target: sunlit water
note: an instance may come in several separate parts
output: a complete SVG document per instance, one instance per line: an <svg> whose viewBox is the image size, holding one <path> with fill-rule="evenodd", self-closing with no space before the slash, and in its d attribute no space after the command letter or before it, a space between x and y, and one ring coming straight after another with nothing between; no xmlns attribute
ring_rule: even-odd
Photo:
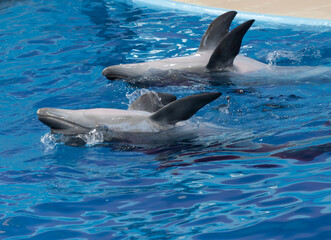
<svg viewBox="0 0 331 240"><path fill-rule="evenodd" d="M291 66L280 71L266 71L250 74L221 74L201 75L176 72L161 77L152 75L125 81L110 82L101 75L102 68L113 64L130 63L187 55L196 51L204 31L215 16L194 16L190 13L164 9L153 9L125 1L43 1L0 1L1 125L0 132L0 239L331 239L330 189L331 111L330 97L331 31L329 27L296 26L255 23L244 38L241 54L275 66ZM51 135L48 128L37 120L36 110L42 107L52 107L72 109L106 107L126 109L137 96L150 90L171 93L181 97L206 91L219 91L224 94L217 100L201 109L195 117L184 123L177 130L168 132L174 136L161 144L104 143L103 131L93 131L81 137L85 144L81 146L73 146L60 136Z"/></svg>

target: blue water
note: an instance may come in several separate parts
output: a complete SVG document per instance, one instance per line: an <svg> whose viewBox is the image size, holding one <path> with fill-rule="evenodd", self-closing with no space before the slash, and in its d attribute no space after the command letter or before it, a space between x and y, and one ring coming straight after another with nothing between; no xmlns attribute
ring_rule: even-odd
<svg viewBox="0 0 331 240"><path fill-rule="evenodd" d="M134 4L129 1L76 0L70 1L54 1L21 0L17 1L0 1L0 115L0 209L0 239L331 239L331 135L331 80L331 27L299 26L255 23L244 38L241 54L271 65L292 67L284 71L249 74L225 74L199 75L180 73L156 79L139 78L140 84L131 84L124 81L111 82L101 75L102 69L109 65L188 55L196 51L204 31L215 16L201 15L166 9L153 9L148 6ZM179 97L206 91L221 91L222 97L206 106L184 125L196 132L195 138L178 141L169 141L161 145L150 145L103 143L98 134L86 137L86 145L74 147L51 135L48 128L37 120L36 110L42 107L72 108L70 109L105 107L126 109L133 98L149 90L172 93ZM232 26L240 24L236 19Z"/></svg>

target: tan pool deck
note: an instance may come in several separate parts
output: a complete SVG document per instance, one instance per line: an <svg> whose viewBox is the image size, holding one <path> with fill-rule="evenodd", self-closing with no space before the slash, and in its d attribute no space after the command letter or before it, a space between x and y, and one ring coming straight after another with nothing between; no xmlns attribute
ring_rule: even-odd
<svg viewBox="0 0 331 240"><path fill-rule="evenodd" d="M248 12L277 15L283 16L296 17L310 18L319 19L331 19L331 0L174 0L180 2L211 7L241 11Z"/></svg>

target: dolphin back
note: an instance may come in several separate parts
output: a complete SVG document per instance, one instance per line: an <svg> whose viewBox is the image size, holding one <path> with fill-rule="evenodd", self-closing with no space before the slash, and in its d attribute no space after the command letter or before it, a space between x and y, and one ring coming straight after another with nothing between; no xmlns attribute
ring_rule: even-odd
<svg viewBox="0 0 331 240"><path fill-rule="evenodd" d="M200 109L207 104L213 101L223 94L216 92L212 92L210 93L205 93L194 95L189 96L175 101L169 104L162 108L152 115L149 118L153 121L164 124L169 124L173 125L178 122L186 120L190 118Z"/></svg>
<svg viewBox="0 0 331 240"><path fill-rule="evenodd" d="M142 95L133 102L130 106L128 110L135 110L144 111L148 112L153 113L157 111L166 105L176 100L178 98L177 97L171 94L155 92L151 91L147 93Z"/></svg>
<svg viewBox="0 0 331 240"><path fill-rule="evenodd" d="M239 53L243 37L254 22L256 20L249 20L240 25L227 34L219 43L212 54L207 65L207 69L211 71L217 71L223 69L227 67L232 67L234 59Z"/></svg>
<svg viewBox="0 0 331 240"><path fill-rule="evenodd" d="M198 52L211 50L211 51L215 49L219 42L228 34L229 30L229 28L233 20L237 13L236 11L230 11L223 14L218 17L211 23L206 31L203 36L201 40Z"/></svg>

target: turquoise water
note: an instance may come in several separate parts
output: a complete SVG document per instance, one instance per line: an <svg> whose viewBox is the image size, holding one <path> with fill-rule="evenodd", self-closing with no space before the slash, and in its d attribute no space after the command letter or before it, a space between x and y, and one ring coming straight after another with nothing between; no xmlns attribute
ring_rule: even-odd
<svg viewBox="0 0 331 240"><path fill-rule="evenodd" d="M271 65L292 67L281 71L256 73L244 75L232 74L197 75L178 72L170 76L131 79L131 84L124 81L111 82L101 75L102 69L109 65L188 55L197 50L201 37L214 16L193 14L188 12L152 8L127 1L25 1L0 1L0 62L1 66L0 83L1 118L0 139L0 239L331 239L330 191L331 107L330 103L331 29L327 27L295 26L282 24L268 24L256 22L244 38L241 54ZM76 147L65 144L63 139L52 136L47 127L38 121L36 111L42 107L72 108L70 109L105 107L126 109L133 99L148 90L171 93L181 97L206 91L219 91L224 94L217 100L202 109L179 129L177 134L186 134L186 129L193 129L197 136L185 140L175 139L160 145L149 145L104 143L97 133L85 137L86 145ZM236 19L233 26L240 24Z"/></svg>

